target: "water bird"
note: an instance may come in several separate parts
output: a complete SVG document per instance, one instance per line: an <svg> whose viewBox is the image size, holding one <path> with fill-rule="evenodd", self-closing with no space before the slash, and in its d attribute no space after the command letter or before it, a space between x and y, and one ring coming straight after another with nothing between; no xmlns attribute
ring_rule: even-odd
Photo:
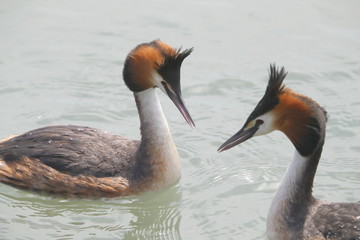
<svg viewBox="0 0 360 240"><path fill-rule="evenodd" d="M267 134L275 130L279 130L287 136L297 150L272 201L267 218L267 234L269 239L286 240L312 239L320 240L327 239L360 240L360 202L347 203L343 202L329 202L317 199L312 194L313 182L324 144L327 118L327 114L324 108L310 98L285 87L283 81L287 74L283 66L280 71L274 64L270 66L269 81L263 97L249 116L241 129L221 145L217 151L221 152L229 149L253 137Z"/></svg>
<svg viewBox="0 0 360 240"><path fill-rule="evenodd" d="M0 144L0 182L22 189L51 194L74 197L112 197L132 195L151 190L161 189L178 181L181 175L181 170L179 156L164 115L155 88L160 88L173 102L191 127L195 126L193 121L183 101L180 82L180 71L183 60L191 54L193 48L182 50L173 48L158 39L147 43L139 44L126 57L123 70L123 79L128 88L133 92L140 120L141 140L133 140L94 128L70 125L49 126L33 130L17 136L2 140Z"/></svg>

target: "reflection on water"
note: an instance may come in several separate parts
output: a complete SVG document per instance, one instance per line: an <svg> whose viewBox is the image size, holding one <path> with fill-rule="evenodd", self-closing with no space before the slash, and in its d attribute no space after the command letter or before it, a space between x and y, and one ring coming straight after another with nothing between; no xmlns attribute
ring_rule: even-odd
<svg viewBox="0 0 360 240"><path fill-rule="evenodd" d="M139 202L135 202L135 207L133 204L129 205L130 211L135 217L130 223L131 229L124 234L124 239L181 239L180 231L181 215L179 207L181 203L181 193L177 187L174 187L165 192L157 193L153 193L151 198Z"/></svg>
<svg viewBox="0 0 360 240"><path fill-rule="evenodd" d="M0 230L0 239L7 239L12 236L16 236L20 238L25 238L30 235L27 230L34 232L41 229L43 233L36 237L50 236L56 239L77 239L81 236L86 236L104 239L111 237L118 239L181 239L180 234L181 213L179 207L181 204L181 193L178 187L174 186L162 192L145 194L141 196L121 199L88 200L74 199L64 199L38 195L10 189L10 194L0 193L1 204L11 207L12 212L4 212L0 217L0 224L11 224L12 228ZM21 233L13 230L16 229L22 229ZM1 189L6 191L6 187Z"/></svg>

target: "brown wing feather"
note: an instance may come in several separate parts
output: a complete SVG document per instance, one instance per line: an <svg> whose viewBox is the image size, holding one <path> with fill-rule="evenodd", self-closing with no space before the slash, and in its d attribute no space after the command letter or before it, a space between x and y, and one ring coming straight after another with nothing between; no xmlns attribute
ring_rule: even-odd
<svg viewBox="0 0 360 240"><path fill-rule="evenodd" d="M134 164L134 156L139 144L138 141L129 140L103 131L92 128L75 126L52 126L34 130L10 139L4 142L0 142L0 157L4 158L7 162L24 157L31 159L38 159L40 163L44 164L60 172L74 176L83 175L99 177L113 177L120 176L130 178L129 174Z"/></svg>
<svg viewBox="0 0 360 240"><path fill-rule="evenodd" d="M61 173L50 167L41 163L38 159L33 159L26 157L10 162L5 165L0 166L0 181L18 188L40 192L71 197L75 196L80 197L112 197L129 195L128 191L129 183L127 180L121 177L103 178L97 178L93 176L72 176L67 174Z"/></svg>
<svg viewBox="0 0 360 240"><path fill-rule="evenodd" d="M315 226L323 235L326 239L349 240L360 240L360 202L356 203L334 203L324 204L319 207L313 218L313 222Z"/></svg>

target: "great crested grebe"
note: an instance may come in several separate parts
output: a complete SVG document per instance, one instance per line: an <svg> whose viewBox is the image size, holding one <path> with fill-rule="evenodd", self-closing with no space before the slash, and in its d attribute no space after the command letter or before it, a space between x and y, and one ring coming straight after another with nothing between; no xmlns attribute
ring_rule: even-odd
<svg viewBox="0 0 360 240"><path fill-rule="evenodd" d="M164 91L174 103L190 126L194 128L194 123L182 100L180 81L180 70L183 60L192 52L192 48L183 51L177 50L158 39L149 43L140 44L129 53L124 64L123 77L127 86L134 94L140 119L141 141L132 140L93 128L76 126L50 126L30 131L21 135L0 141L0 181L7 184L23 189L62 195L84 197L111 197L131 195L150 190L156 190L175 183L181 177L181 170L178 153L171 135L158 98L155 89L157 87Z"/></svg>
<svg viewBox="0 0 360 240"><path fill-rule="evenodd" d="M280 130L288 137L296 148L295 155L283 179L271 204L267 219L267 234L270 239L282 240L317 239L315 240L326 239L360 240L360 202L352 203L344 203L328 202L316 199L312 194L313 181L324 143L327 117L326 111L314 101L285 87L283 81L287 74L284 69L278 70L275 65L271 65L269 82L265 94L248 118L242 128L234 135L221 145L217 151L221 152L231 148L255 136L265 135L275 130Z"/></svg>

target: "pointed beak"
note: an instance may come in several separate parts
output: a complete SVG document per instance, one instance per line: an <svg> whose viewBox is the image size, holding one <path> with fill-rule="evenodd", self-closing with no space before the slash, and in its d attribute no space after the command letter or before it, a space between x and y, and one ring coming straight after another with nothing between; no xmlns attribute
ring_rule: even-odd
<svg viewBox="0 0 360 240"><path fill-rule="evenodd" d="M195 125L191 117L191 116L186 107L181 96L181 93L174 94L168 87L166 84L163 84L164 88L165 88L166 92L169 97L173 102L179 110L185 119L188 124L192 127L195 127Z"/></svg>
<svg viewBox="0 0 360 240"><path fill-rule="evenodd" d="M222 152L231 148L249 139L254 136L254 135L259 128L259 125L257 124L256 123L253 127L247 128L244 127L226 141L219 147L218 152Z"/></svg>

